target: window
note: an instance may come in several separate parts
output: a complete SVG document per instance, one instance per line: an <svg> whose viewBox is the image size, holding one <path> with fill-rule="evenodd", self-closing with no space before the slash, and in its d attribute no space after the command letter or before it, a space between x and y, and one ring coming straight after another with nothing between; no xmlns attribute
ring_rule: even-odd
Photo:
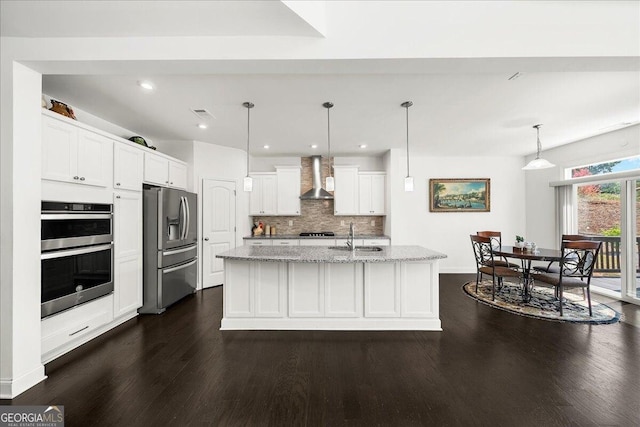
<svg viewBox="0 0 640 427"><path fill-rule="evenodd" d="M640 156L611 161L592 164L568 169L566 172L567 178L577 178L587 176L599 175L618 172L622 172L634 170L640 170Z"/></svg>

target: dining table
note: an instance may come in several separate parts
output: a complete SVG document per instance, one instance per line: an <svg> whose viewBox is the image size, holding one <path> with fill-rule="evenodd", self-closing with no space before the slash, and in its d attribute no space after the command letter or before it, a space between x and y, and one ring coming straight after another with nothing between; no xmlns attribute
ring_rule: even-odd
<svg viewBox="0 0 640 427"><path fill-rule="evenodd" d="M523 302L529 302L531 298L531 291L533 287L533 281L531 277L531 273L532 261L559 262L562 258L562 251L555 249L536 248L535 250L524 248L520 248L513 246L492 247L494 255L502 257L520 260L523 276Z"/></svg>

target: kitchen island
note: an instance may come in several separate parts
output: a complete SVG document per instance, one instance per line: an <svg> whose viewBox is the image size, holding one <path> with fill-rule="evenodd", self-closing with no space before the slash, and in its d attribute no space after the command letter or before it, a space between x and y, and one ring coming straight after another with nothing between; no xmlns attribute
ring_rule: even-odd
<svg viewBox="0 0 640 427"><path fill-rule="evenodd" d="M390 246L349 251L344 248L334 248L317 246L271 247L242 246L218 255L225 262L224 299L224 311L221 326L223 330L441 330L439 315L439 259L447 258L444 254L418 246Z"/></svg>

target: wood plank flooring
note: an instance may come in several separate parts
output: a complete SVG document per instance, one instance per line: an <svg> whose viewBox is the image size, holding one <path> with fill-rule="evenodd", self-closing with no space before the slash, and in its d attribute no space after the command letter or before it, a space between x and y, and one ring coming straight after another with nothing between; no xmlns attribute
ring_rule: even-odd
<svg viewBox="0 0 640 427"><path fill-rule="evenodd" d="M629 323L594 326L558 323L516 316L475 302L461 291L461 285L475 275L441 275L441 316L444 332L300 332L218 331L222 310L222 288L208 289L184 300L160 316L140 316L45 366L49 379L3 405L64 404L67 426L184 426L192 425L355 426L459 426L640 426L640 328ZM625 312L637 318L640 308L623 303Z"/></svg>

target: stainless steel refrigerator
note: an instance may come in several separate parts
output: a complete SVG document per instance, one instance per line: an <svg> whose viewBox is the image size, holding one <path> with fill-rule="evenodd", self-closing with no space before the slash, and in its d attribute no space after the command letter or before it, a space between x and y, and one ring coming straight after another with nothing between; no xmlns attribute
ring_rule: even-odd
<svg viewBox="0 0 640 427"><path fill-rule="evenodd" d="M168 306L195 292L197 280L197 195L181 190L149 186L145 186L143 197L143 264L143 305L138 311L139 313L158 314L164 312Z"/></svg>

